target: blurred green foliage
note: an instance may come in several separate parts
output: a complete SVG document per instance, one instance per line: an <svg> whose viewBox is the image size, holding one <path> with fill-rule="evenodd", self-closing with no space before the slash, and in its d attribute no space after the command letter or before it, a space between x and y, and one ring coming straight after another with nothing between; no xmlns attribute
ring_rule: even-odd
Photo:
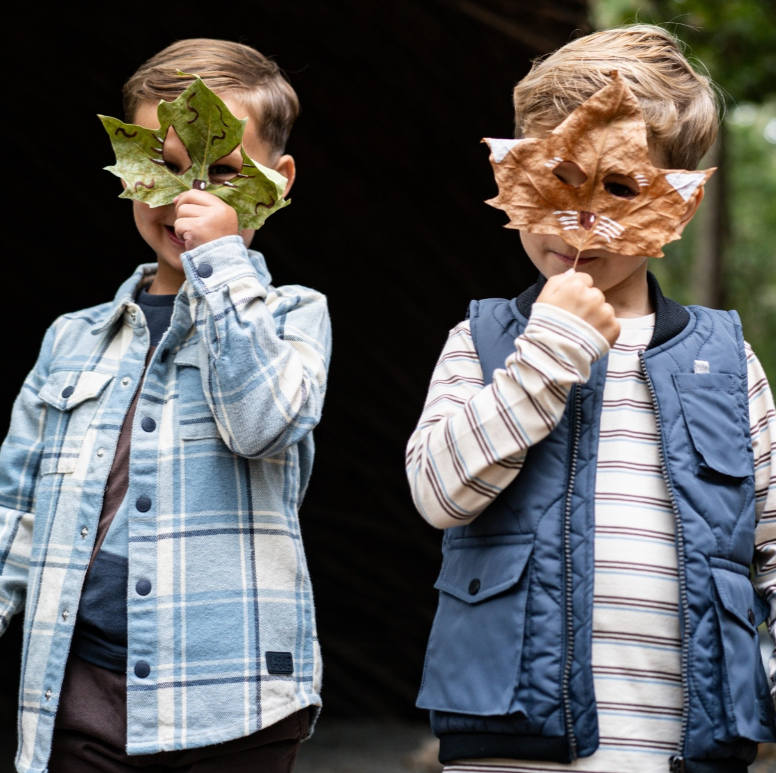
<svg viewBox="0 0 776 773"><path fill-rule="evenodd" d="M636 22L656 23L671 30L688 45L687 55L697 68L706 69L723 90L727 109L721 130L725 146L725 194L729 233L724 243L724 266L725 306L739 310L743 321L745 334L766 368L772 387L776 388L776 0L591 0L593 25L601 28ZM692 267L700 222L697 218L688 228L683 239L665 247L666 259L653 261L653 268L668 295L683 303L694 303Z"/></svg>

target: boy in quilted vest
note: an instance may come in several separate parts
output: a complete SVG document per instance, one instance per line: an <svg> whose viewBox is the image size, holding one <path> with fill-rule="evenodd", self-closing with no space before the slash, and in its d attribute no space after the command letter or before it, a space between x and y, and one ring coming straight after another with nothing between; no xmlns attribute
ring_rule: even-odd
<svg viewBox="0 0 776 773"><path fill-rule="evenodd" d="M418 706L429 709L447 772L547 771L742 773L757 754L757 743L776 741L773 704L759 652L757 626L767 618L773 637L776 607L776 414L765 372L742 336L737 314L682 306L664 297L647 267L649 258L600 249L577 251L562 236L521 229L522 243L541 275L539 282L513 301L494 299L472 303L468 319L453 328L435 368L423 414L408 444L406 468L416 506L428 523L445 530L438 613L432 629ZM514 92L518 138L544 138L581 104L612 82L616 69L642 105L651 163L660 169L693 170L716 138L717 120L714 87L687 62L676 39L660 27L637 25L581 37L536 64ZM608 194L624 199L641 195L639 180L615 175L602 181ZM568 159L555 158L555 176L575 189L586 172ZM679 233L695 214L703 194L700 186L685 197L674 225ZM571 229L596 213L563 211Z"/></svg>

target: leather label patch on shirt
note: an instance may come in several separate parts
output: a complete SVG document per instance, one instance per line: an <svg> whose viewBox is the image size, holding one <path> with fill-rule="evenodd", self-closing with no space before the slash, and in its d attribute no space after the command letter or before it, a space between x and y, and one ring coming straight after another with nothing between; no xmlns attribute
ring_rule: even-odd
<svg viewBox="0 0 776 773"><path fill-rule="evenodd" d="M265 653L268 673L273 674L281 674L288 675L293 674L294 669L293 664L293 655L289 652L268 652Z"/></svg>

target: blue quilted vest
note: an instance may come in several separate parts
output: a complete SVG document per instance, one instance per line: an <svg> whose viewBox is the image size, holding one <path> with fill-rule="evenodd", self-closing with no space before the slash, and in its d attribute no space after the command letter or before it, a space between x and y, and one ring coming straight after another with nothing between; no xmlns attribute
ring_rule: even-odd
<svg viewBox="0 0 776 773"><path fill-rule="evenodd" d="M564 416L553 432L528 452L522 472L472 524L445 530L443 567L435 587L440 591L439 606L430 637L418 706L431 710L432 728L441 741L440 760L500 758L566 762L593 754L600 743L591 661L594 561L594 497L599 428L607 360L595 363L589 381L572 389ZM744 773L760 742L776 741L776 720L760 655L756 626L766 618L767 607L754 590L749 577L754 541L754 468L748 416L747 369L738 314L682 306L664 298L653 276L649 275L650 292L656 312L655 335L641 358L655 406L662 447L663 471L675 514L680 586L684 704L681 744L671 759L671 770L693 773ZM514 350L514 339L524 331L533 302L541 289L541 282L513 301L494 299L471 303L470 322L486 385ZM694 373L696 359L709 362L711 373Z"/></svg>

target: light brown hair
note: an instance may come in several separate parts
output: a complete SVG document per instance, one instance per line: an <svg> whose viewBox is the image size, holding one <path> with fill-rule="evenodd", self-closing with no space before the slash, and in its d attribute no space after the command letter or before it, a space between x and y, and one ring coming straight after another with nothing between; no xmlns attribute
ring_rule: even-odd
<svg viewBox="0 0 776 773"><path fill-rule="evenodd" d="M146 61L126 83L123 90L125 117L131 122L141 102L148 101L156 103L160 100L173 101L192 81L177 75L177 70L199 75L210 89L221 95L228 94L238 100L253 117L258 127L260 138L269 144L275 154L282 154L292 127L299 113L298 97L276 63L249 46L229 41L203 38L195 38L175 42Z"/></svg>
<svg viewBox="0 0 776 773"><path fill-rule="evenodd" d="M516 138L539 135L551 130L583 102L610 82L609 72L618 70L642 105L648 130L648 138L666 156L668 168L694 170L716 139L721 101L719 90L707 75L696 71L685 56L682 43L667 30L654 25L635 24L628 26L597 32L570 42L547 57L535 61L529 74L518 83L513 92Z"/></svg>

